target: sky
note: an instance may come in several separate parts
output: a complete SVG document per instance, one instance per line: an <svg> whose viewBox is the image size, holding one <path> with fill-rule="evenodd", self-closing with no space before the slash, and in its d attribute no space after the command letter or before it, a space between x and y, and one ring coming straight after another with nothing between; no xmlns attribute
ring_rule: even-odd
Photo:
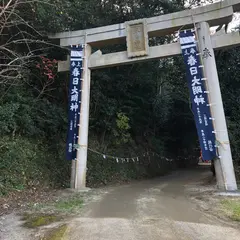
<svg viewBox="0 0 240 240"><path fill-rule="evenodd" d="M240 25L240 13L234 13L232 22L230 24L229 22L228 28L228 32L234 31L235 28ZM225 0L213 0L212 3L206 3L206 1L204 0L202 2L202 6L210 4L220 2ZM214 32L217 27L212 27L211 30L212 31ZM188 0L186 2L186 7L188 4Z"/></svg>

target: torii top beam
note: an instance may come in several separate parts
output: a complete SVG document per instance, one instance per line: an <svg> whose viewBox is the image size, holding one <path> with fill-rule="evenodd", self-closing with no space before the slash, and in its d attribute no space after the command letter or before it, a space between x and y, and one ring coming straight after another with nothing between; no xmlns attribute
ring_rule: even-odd
<svg viewBox="0 0 240 240"><path fill-rule="evenodd" d="M201 22L208 22L210 26L215 26L228 23L232 20L232 16L234 12L240 11L240 0L226 0L217 3L189 10L182 11L170 14L163 15L146 19L148 29L148 33L149 37L160 36L171 34L178 30L182 27L187 28L193 27L194 23ZM85 38L87 35L86 42L92 46L98 47L106 45L124 42L126 37L126 29L124 23L119 23L121 24L116 24L107 26L83 30L75 31L63 32L49 35L49 38L54 39L60 39L60 46L66 46L85 43Z"/></svg>

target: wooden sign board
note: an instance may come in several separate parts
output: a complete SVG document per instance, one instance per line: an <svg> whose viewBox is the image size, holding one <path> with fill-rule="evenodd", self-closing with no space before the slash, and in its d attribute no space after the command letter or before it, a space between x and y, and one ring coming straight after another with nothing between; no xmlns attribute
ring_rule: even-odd
<svg viewBox="0 0 240 240"><path fill-rule="evenodd" d="M148 36L147 27L147 23L145 19L140 19L142 20L138 20L130 21L125 23L126 27L126 32L127 50L128 58L131 58L145 56L149 54Z"/></svg>

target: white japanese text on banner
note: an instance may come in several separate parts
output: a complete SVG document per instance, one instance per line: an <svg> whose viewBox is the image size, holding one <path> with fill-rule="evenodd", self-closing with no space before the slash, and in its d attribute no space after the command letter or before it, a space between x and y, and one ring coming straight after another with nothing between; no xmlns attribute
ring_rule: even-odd
<svg viewBox="0 0 240 240"><path fill-rule="evenodd" d="M185 30L180 32L180 42L183 56L187 71L188 86L190 91L190 96L196 125L203 159L204 161L212 160L217 156L216 152L215 143L215 136L208 98L208 94L205 83L208 80L204 78L203 73L203 65L202 67L197 46L195 39L194 30Z"/></svg>
<svg viewBox="0 0 240 240"><path fill-rule="evenodd" d="M81 46L72 46L71 50L70 69L70 81L69 85L68 106L68 130L67 139L66 154L67 160L71 160L76 159L76 154L77 152L76 145L78 142L79 122L80 118L81 100L81 83L83 60L83 47Z"/></svg>

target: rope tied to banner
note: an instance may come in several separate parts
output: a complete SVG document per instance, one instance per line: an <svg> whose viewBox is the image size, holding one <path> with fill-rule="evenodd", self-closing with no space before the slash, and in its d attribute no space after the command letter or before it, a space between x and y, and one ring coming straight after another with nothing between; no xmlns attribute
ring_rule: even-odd
<svg viewBox="0 0 240 240"><path fill-rule="evenodd" d="M226 149L224 145L230 145L230 142L228 141L221 141L217 139L216 140L216 147L218 147L222 146L225 151L226 151Z"/></svg>

